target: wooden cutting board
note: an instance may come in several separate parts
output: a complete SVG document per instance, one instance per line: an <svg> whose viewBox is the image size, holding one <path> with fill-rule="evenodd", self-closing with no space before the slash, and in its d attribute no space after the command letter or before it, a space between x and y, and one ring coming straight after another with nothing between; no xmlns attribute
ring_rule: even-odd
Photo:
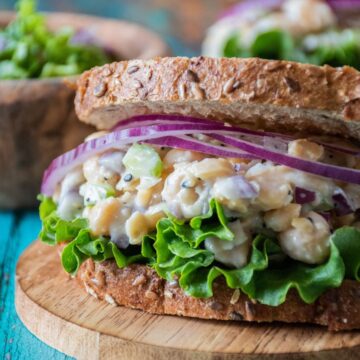
<svg viewBox="0 0 360 360"><path fill-rule="evenodd" d="M263 359L345 360L360 359L360 332L330 333L318 326L274 324L270 325L212 321L166 316L151 315L140 311L113 306L89 296L68 276L62 270L56 250L37 241L30 246L19 259L16 274L17 283L16 290L16 308L20 318L29 330L48 345L76 358L89 360L93 359L160 360L184 360Z"/></svg>

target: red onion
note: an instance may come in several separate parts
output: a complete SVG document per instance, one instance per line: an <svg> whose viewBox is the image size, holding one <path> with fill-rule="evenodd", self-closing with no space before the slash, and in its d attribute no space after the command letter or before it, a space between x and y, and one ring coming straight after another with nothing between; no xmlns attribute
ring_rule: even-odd
<svg viewBox="0 0 360 360"><path fill-rule="evenodd" d="M230 157L250 159L265 159L307 172L347 182L360 184L360 171L316 162L309 161L287 155L271 149L264 148L263 143L275 142L285 147L287 143L284 137L276 138L275 134L229 126L209 120L177 115L147 115L129 119L118 124L115 131L99 138L88 141L54 160L44 174L41 192L51 196L57 184L68 171L81 164L92 156L110 149L122 149L124 145L143 141L162 146L168 146L201 152L220 157ZM207 141L201 141L188 136L187 134L207 134L229 146L225 147L212 144ZM135 124L141 124L141 127L134 127ZM246 139L240 139L233 136ZM279 149L284 151L287 149Z"/></svg>
<svg viewBox="0 0 360 360"><path fill-rule="evenodd" d="M229 130L240 134L249 135L262 138L267 136L270 137L274 137L291 140L296 139L293 137L288 135L258 130L254 130L230 125L218 120L211 120L202 118L180 115L149 114L151 115L143 115L135 116L125 120L120 120L112 129L112 131L126 129L143 126L150 126L159 124L164 125L198 124L212 126L218 125L220 129Z"/></svg>
<svg viewBox="0 0 360 360"><path fill-rule="evenodd" d="M228 191L233 194L235 200L236 199L251 199L257 197L259 193L258 189L257 189L248 181L242 176L238 175L225 179L229 181Z"/></svg>
<svg viewBox="0 0 360 360"><path fill-rule="evenodd" d="M345 193L340 189L335 191L332 197L332 198L334 202L334 208L337 216L342 216L350 214L354 212L354 210L351 205Z"/></svg>
<svg viewBox="0 0 360 360"><path fill-rule="evenodd" d="M320 215L329 223L331 222L331 213L323 211L318 211L316 212Z"/></svg>
<svg viewBox="0 0 360 360"><path fill-rule="evenodd" d="M158 114L150 114L148 115L140 115L129 118L130 119L121 120L111 129L112 131L125 129L133 127L137 127L151 125L159 124L184 123L190 123L207 124L211 125L218 124L223 125L223 122L213 121L201 118L197 118L179 115L174 115L168 114L170 115Z"/></svg>
<svg viewBox="0 0 360 360"><path fill-rule="evenodd" d="M270 11L279 9L286 0L247 0L242 2L231 7L227 10L222 13L219 18L232 17L240 17L244 15L248 11L254 9L261 9L265 11ZM359 0L325 0L328 4L335 12L343 10L355 10L360 8L360 4Z"/></svg>
<svg viewBox="0 0 360 360"><path fill-rule="evenodd" d="M253 130L236 126L227 125L220 121L181 115L177 115L151 114L149 115L140 115L124 120L119 121L112 129L112 131L121 130L137 127L157 125L161 124L163 125L199 124L211 126L217 125L225 130L230 130L236 133L248 136L244 140L252 140L250 141L260 143L256 139L256 137L262 138L265 146L275 143L270 139L265 138L277 138L278 144L286 153L285 146L288 142L296 139L295 137L284 134L258 130ZM320 141L315 140L313 141L327 148L360 157L360 151ZM250 139L250 136L255 138Z"/></svg>
<svg viewBox="0 0 360 360"><path fill-rule="evenodd" d="M265 159L296 169L306 172L350 183L360 184L360 171L352 169L306 160L277 152L266 149L260 146L246 141L240 140L234 137L220 134L212 134L211 137L227 145L232 146L244 151Z"/></svg>
<svg viewBox="0 0 360 360"><path fill-rule="evenodd" d="M300 187L295 187L294 195L295 201L296 203L301 205L313 202L316 198L316 195L314 191L310 191Z"/></svg>
<svg viewBox="0 0 360 360"><path fill-rule="evenodd" d="M48 168L44 173L41 190L44 195L51 196L55 189L57 184L65 175L70 170L81 164L92 156L110 149L121 149L124 145L147 140L150 143L156 144L162 146L170 146L197 151L221 157L237 157L253 159L258 157L246 153L237 149L228 149L210 144L200 142L194 139L184 139L173 137L168 138L164 135L180 133L181 134L188 132L195 133L202 133L208 131L213 131L218 129L217 125L211 130L211 126L205 129L200 125L161 125L138 128L134 128L112 132L104 136L83 143L74 149L69 151L53 160ZM165 138L161 140L160 136ZM170 145L173 141L174 145Z"/></svg>
<svg viewBox="0 0 360 360"><path fill-rule="evenodd" d="M285 0L247 0L239 3L231 7L220 15L220 18L235 16L237 16L241 15L241 14L253 9L272 10L280 8L280 7L284 1Z"/></svg>
<svg viewBox="0 0 360 360"><path fill-rule="evenodd" d="M360 8L360 1L358 0L327 0L327 2L335 11L340 10L355 10Z"/></svg>
<svg viewBox="0 0 360 360"><path fill-rule="evenodd" d="M234 158L253 159L258 159L258 157L254 155L247 153L237 149L224 147L203 142L190 137L184 136L168 136L144 141L149 144L160 146L176 148L185 150L189 150L207 154L220 157Z"/></svg>

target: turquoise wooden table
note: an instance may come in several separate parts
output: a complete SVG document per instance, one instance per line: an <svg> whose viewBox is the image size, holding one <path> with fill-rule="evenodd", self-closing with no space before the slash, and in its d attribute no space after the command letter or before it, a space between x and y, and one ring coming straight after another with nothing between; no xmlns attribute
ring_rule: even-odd
<svg viewBox="0 0 360 360"><path fill-rule="evenodd" d="M57 360L70 358L49 347L43 343L34 336L23 326L16 313L14 305L14 297L15 269L18 257L31 242L36 238L40 228L40 222L36 211L16 212L4 211L0 211L0 320L0 359L10 360L19 359L35 360L46 359L52 359Z"/></svg>

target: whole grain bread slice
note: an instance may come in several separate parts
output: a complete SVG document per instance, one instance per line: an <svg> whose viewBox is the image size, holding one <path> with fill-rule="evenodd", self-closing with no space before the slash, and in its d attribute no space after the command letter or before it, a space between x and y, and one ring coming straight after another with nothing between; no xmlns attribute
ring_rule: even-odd
<svg viewBox="0 0 360 360"><path fill-rule="evenodd" d="M171 57L146 60L134 60L118 62L95 68L84 73L79 80L75 103L78 116L84 122L95 125L98 129L109 129L120 120L133 115L155 113L192 115L217 119L235 124L248 123L260 128L292 132L296 130L317 133L325 133L360 139L360 73L351 67L334 68L327 66L322 67L285 61L272 61L254 58L245 59L225 58L220 59L201 57L194 58Z"/></svg>
<svg viewBox="0 0 360 360"><path fill-rule="evenodd" d="M140 264L134 264L122 269L118 268L114 260L108 260L101 263L96 263L90 259L82 264L77 274L78 283L90 294L114 305L120 305L141 310L155 314L162 314L183 316L207 319L242 321L269 322L278 321L292 323L311 323L326 326L332 331L360 329L360 313L358 304L360 297L360 282L345 280L341 287L327 291L314 304L307 304L302 301L294 290L289 293L285 303L277 307L266 306L252 301L238 290L231 290L221 278L214 283L214 297L207 299L199 299L188 296L181 290L176 281L170 282L160 278L151 267Z"/></svg>

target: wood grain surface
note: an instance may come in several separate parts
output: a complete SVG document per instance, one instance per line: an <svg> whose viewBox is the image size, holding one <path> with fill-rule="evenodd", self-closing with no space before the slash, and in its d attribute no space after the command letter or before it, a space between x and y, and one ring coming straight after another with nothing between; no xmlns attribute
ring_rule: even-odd
<svg viewBox="0 0 360 360"><path fill-rule="evenodd" d="M320 327L276 324L271 325L251 324L243 324L152 315L139 311L113 306L105 302L101 302L81 290L73 280L62 271L58 254L54 248L35 242L21 256L17 266L16 305L19 316L29 330L46 343L62 351L79 359L155 359L160 360L177 359L292 359L337 359L360 359L360 332L330 333Z"/></svg>
<svg viewBox="0 0 360 360"><path fill-rule="evenodd" d="M59 352L40 341L29 331L23 325L16 313L15 308L15 270L18 259L22 253L36 237L40 229L41 225L37 212L28 212L19 211L15 212L5 211L0 211L0 315L0 359L5 360L40 360L44 359L59 360L69 360L71 358Z"/></svg>

